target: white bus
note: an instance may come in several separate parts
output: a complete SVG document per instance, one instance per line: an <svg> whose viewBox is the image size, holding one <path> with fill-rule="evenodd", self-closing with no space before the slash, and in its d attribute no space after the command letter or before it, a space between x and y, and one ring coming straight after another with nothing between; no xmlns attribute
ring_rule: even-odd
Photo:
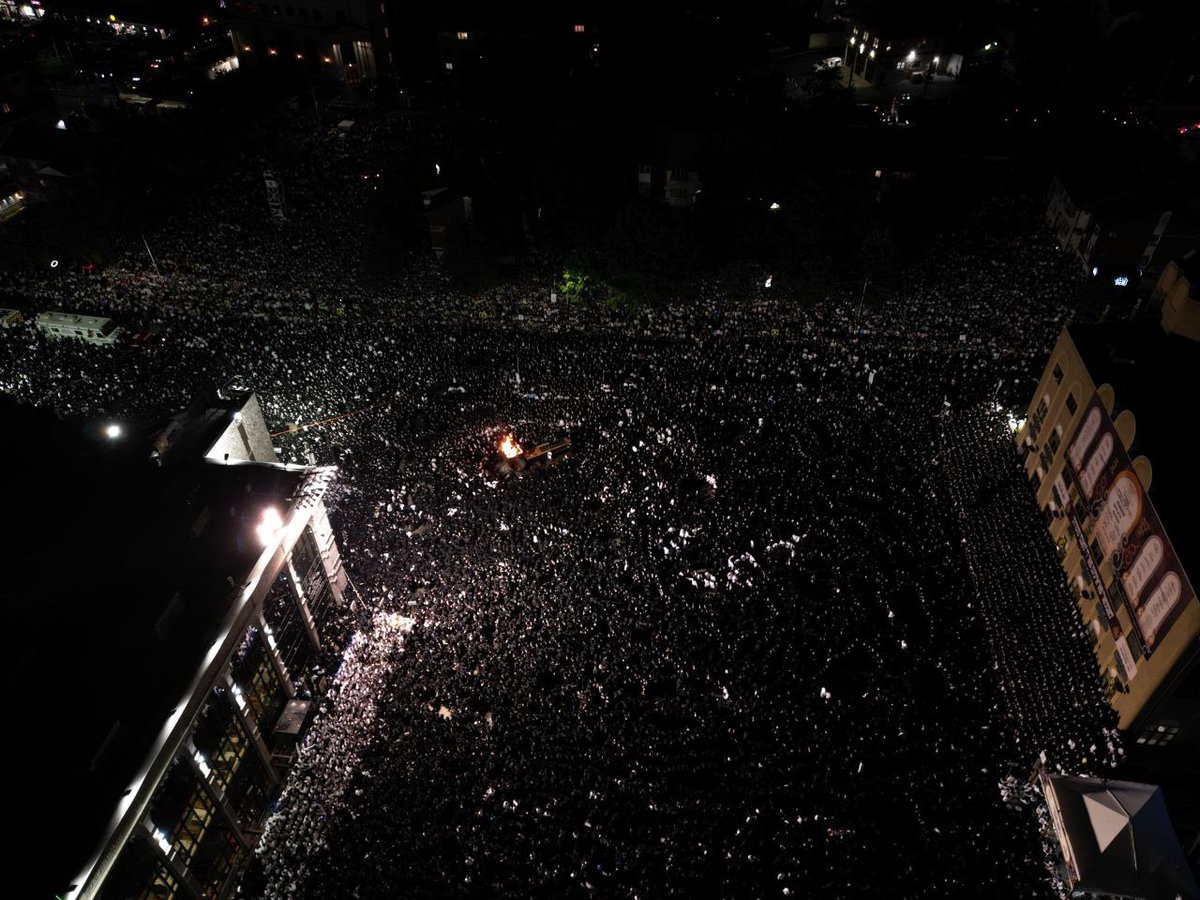
<svg viewBox="0 0 1200 900"><path fill-rule="evenodd" d="M109 318L86 316L57 311L39 313L34 322L39 331L48 337L56 338L73 337L95 344L104 345L115 345L122 337L122 329Z"/></svg>

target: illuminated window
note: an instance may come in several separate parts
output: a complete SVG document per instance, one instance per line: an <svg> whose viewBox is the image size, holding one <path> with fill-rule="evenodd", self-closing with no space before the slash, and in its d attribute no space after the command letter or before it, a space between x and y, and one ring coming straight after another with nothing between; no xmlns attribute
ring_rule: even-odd
<svg viewBox="0 0 1200 900"><path fill-rule="evenodd" d="M585 33L586 29L584 24L574 24L574 33L579 34Z"/></svg>
<svg viewBox="0 0 1200 900"><path fill-rule="evenodd" d="M459 41L465 41L469 39L469 33L464 31L459 31L456 36Z"/></svg>
<svg viewBox="0 0 1200 900"><path fill-rule="evenodd" d="M1164 747L1171 743L1180 732L1178 723L1171 721L1163 721L1145 729L1137 739L1137 743L1151 746Z"/></svg>

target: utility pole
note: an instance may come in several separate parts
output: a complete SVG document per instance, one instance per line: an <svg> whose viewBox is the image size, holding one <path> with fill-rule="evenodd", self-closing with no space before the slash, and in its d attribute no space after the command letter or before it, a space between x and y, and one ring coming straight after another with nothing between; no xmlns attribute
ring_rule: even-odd
<svg viewBox="0 0 1200 900"><path fill-rule="evenodd" d="M143 233L142 237L145 248L146 248L151 261L157 275L161 277L161 273L148 243Z"/></svg>

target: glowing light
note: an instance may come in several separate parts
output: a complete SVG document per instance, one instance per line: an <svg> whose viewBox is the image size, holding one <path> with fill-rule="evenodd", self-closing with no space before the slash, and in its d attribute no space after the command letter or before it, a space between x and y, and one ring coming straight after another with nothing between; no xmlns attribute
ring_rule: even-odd
<svg viewBox="0 0 1200 900"><path fill-rule="evenodd" d="M939 64L940 60L939 56L935 55L933 58L933 63L935 66Z"/></svg>
<svg viewBox="0 0 1200 900"><path fill-rule="evenodd" d="M108 18L110 22L116 22L116 16L113 14L109 14Z"/></svg>
<svg viewBox="0 0 1200 900"><path fill-rule="evenodd" d="M243 51L246 52L252 52L252 48L248 45L243 45Z"/></svg>
<svg viewBox="0 0 1200 900"><path fill-rule="evenodd" d="M770 205L770 210L775 211L779 210L781 208L779 202L772 202Z"/></svg>
<svg viewBox="0 0 1200 900"><path fill-rule="evenodd" d="M156 842L164 854L169 854L171 850L171 844L165 832L161 829L155 829L154 836Z"/></svg>
<svg viewBox="0 0 1200 900"><path fill-rule="evenodd" d="M1098 267L1093 267L1091 273L1093 277L1098 276L1099 271Z"/></svg>
<svg viewBox="0 0 1200 900"><path fill-rule="evenodd" d="M773 281L773 275L769 275L766 279L764 283L764 288L768 288L772 287Z"/></svg>
<svg viewBox="0 0 1200 900"><path fill-rule="evenodd" d="M268 53L269 51L269 55L275 56L279 52L274 48L269 48Z"/></svg>
<svg viewBox="0 0 1200 900"><path fill-rule="evenodd" d="M515 439L513 433L509 432L503 436L498 446L499 452L507 458L513 458L521 455L523 451L520 445Z"/></svg>
<svg viewBox="0 0 1200 900"><path fill-rule="evenodd" d="M56 268L59 266L59 262L57 259L53 259L50 263L50 267L52 268Z"/></svg>
<svg viewBox="0 0 1200 900"><path fill-rule="evenodd" d="M193 756L194 761L201 772L207 779L211 774L211 769L207 761L201 752L196 751Z"/></svg>
<svg viewBox="0 0 1200 900"><path fill-rule="evenodd" d="M268 507L263 511L261 521L256 527L256 532L261 543L265 546L269 545L276 538L284 523L279 511L272 507Z"/></svg>
<svg viewBox="0 0 1200 900"><path fill-rule="evenodd" d="M122 433L122 429L120 425L115 423L111 423L105 429L105 434L108 438L113 439L120 437Z"/></svg>
<svg viewBox="0 0 1200 900"><path fill-rule="evenodd" d="M907 61L910 63L915 61L917 55L915 50L910 50L907 56Z"/></svg>
<svg viewBox="0 0 1200 900"><path fill-rule="evenodd" d="M1129 278L1126 276L1118 276L1113 279L1113 283L1115 286L1122 287L1128 286L1129 282Z"/></svg>
<svg viewBox="0 0 1200 900"><path fill-rule="evenodd" d="M59 130L66 130L66 125L65 120L61 119L56 123L55 128Z"/></svg>

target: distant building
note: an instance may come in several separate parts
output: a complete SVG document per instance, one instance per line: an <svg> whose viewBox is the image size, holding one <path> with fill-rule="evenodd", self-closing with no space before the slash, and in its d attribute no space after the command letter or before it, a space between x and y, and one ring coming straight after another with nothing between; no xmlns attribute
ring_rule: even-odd
<svg viewBox="0 0 1200 900"><path fill-rule="evenodd" d="M843 15L849 25L843 50L843 64L852 71L854 77L875 86L880 86L906 80L919 81L935 74L958 76L962 63L961 55L947 53L943 33L944 23L939 20L936 12L921 5L899 8L892 4L877 4Z"/></svg>
<svg viewBox="0 0 1200 900"><path fill-rule="evenodd" d="M165 3L154 0L45 0L52 17L81 26L91 26L113 34L134 37L154 37L165 39L180 29L201 23L203 0L175 0Z"/></svg>
<svg viewBox="0 0 1200 900"><path fill-rule="evenodd" d="M1180 335L1194 341L1200 341L1200 256L1193 249L1181 259L1167 264L1155 287L1153 299L1160 306L1163 329L1167 332Z"/></svg>
<svg viewBox="0 0 1200 900"><path fill-rule="evenodd" d="M221 21L227 25L240 66L275 66L318 75L326 74L351 83L378 78L392 71L396 64L396 11L388 8L399 5L397 0L300 0L294 3L259 2L255 0L228 0Z"/></svg>
<svg viewBox="0 0 1200 900"><path fill-rule="evenodd" d="M1166 192L1143 181L1142 170L1148 163L1137 164L1088 160L1064 168L1052 181L1047 198L1045 218L1061 247L1075 255L1084 271L1090 275L1137 284L1143 277L1160 275L1168 261L1200 246L1200 225L1168 199Z"/></svg>
<svg viewBox="0 0 1200 900"><path fill-rule="evenodd" d="M317 664L332 657L331 622L344 603L347 580L322 499L335 474L331 468L279 464L256 396L231 388L194 404L158 429L128 422L61 420L51 413L4 402L5 428L4 469L35 488L38 501L4 526L9 586L0 599L8 633L21 639L1 664L11 719L44 738L35 749L26 742L5 741L6 768L19 764L21 776L10 784L9 802L22 810L23 827L8 843L16 858L37 859L9 882L14 895L65 898L230 897L254 848L328 675Z"/></svg>
<svg viewBox="0 0 1200 900"><path fill-rule="evenodd" d="M662 130L641 141L637 148L637 190L640 197L665 201L673 207L688 208L694 206L703 187L701 176L702 157L706 138L702 133Z"/></svg>
<svg viewBox="0 0 1200 900"><path fill-rule="evenodd" d="M101 176L115 166L121 150L118 143L95 133L65 130L52 127L30 126L17 131L0 145L0 172L19 186L25 198L31 201L51 198L69 190L72 184Z"/></svg>
<svg viewBox="0 0 1200 900"><path fill-rule="evenodd" d="M1200 369L1200 346L1149 321L1108 326L1070 326L1060 333L1016 437L1028 474L1076 598L1128 750L1128 774L1165 786L1172 801L1179 800L1177 828L1190 845L1200 834L1200 696L1200 606L1192 579L1200 564L1200 547L1195 526L1200 484L1196 477L1191 435L1200 416L1200 394L1191 388L1191 375Z"/></svg>

